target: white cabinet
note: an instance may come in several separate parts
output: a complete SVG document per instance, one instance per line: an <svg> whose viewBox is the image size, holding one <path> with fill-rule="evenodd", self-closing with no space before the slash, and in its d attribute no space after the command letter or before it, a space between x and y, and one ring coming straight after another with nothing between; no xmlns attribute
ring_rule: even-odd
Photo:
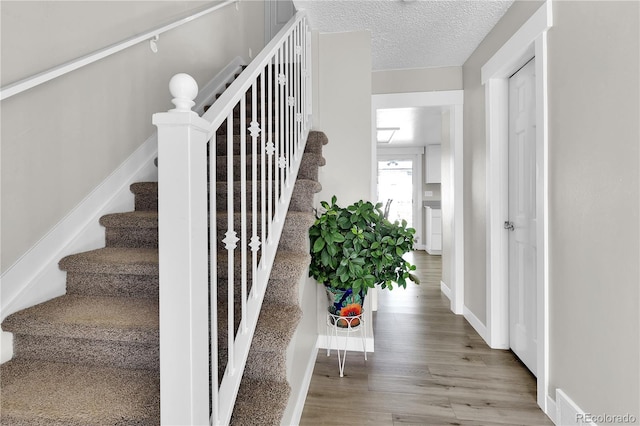
<svg viewBox="0 0 640 426"><path fill-rule="evenodd" d="M442 224L441 209L435 209L430 207L426 207L426 250L429 254L436 255L440 255L442 251Z"/></svg>
<svg viewBox="0 0 640 426"><path fill-rule="evenodd" d="M427 145L425 151L425 183L441 183L441 144L435 144L433 145Z"/></svg>

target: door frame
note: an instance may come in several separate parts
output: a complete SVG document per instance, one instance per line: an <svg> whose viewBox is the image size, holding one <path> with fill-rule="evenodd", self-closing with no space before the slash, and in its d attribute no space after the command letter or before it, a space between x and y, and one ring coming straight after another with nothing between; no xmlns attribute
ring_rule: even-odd
<svg viewBox="0 0 640 426"><path fill-rule="evenodd" d="M548 112L547 89L547 31L552 25L552 4L547 0L527 21L493 56L481 69L481 80L485 87L487 155L487 278L487 335L490 348L509 349L508 249L508 235L502 227L508 216L508 78L534 56L536 60L536 206L537 223L536 228L537 250L537 403L548 414L549 353L548 246Z"/></svg>
<svg viewBox="0 0 640 426"><path fill-rule="evenodd" d="M387 108L429 107L438 106L449 109L451 116L450 124L451 148L452 152L450 166L451 188L441 188L441 191L450 191L453 214L451 240L451 282L442 286L445 293L451 301L451 310L456 314L462 315L464 311L464 241L463 192L463 102L464 94L463 90L453 90L449 91L419 92L382 94L372 94L371 111L372 142L371 157L371 198L375 199L377 192L376 184L377 174L377 151L376 110Z"/></svg>

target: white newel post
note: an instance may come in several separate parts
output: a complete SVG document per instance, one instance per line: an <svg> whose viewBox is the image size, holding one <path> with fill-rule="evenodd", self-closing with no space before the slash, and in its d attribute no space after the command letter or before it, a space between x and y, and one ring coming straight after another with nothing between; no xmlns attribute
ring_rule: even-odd
<svg viewBox="0 0 640 426"><path fill-rule="evenodd" d="M158 199L159 221L160 351L160 381L161 425L204 425L209 423L208 287L207 160L206 151L209 123L191 111L198 89L196 81L187 74L177 74L170 80L170 90L176 107L168 112L154 114L152 123L158 127Z"/></svg>

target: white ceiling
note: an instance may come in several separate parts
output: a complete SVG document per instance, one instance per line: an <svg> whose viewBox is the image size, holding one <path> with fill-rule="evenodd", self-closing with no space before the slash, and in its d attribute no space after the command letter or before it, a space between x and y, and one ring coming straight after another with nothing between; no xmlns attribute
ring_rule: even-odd
<svg viewBox="0 0 640 426"><path fill-rule="evenodd" d="M420 0L416 1L394 0L294 0L296 8L307 10L312 28L324 32L337 32L363 30L372 31L372 71L397 69L455 66L461 66L511 5L514 0Z"/></svg>
<svg viewBox="0 0 640 426"><path fill-rule="evenodd" d="M394 132L391 142L385 144L384 140L388 140L391 131L378 131L378 143L382 146L390 147L411 146L424 146L430 144L439 144L441 137L441 107L414 107L409 108L378 109L376 112L377 118L376 122L378 129L399 129Z"/></svg>

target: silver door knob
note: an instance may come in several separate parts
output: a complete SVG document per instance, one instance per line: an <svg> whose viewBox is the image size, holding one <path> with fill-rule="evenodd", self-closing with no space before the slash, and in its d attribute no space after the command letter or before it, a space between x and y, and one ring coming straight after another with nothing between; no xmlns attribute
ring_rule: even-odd
<svg viewBox="0 0 640 426"><path fill-rule="evenodd" d="M509 231L514 231L514 226L513 222L507 221L505 221L504 224L504 229L511 230Z"/></svg>

